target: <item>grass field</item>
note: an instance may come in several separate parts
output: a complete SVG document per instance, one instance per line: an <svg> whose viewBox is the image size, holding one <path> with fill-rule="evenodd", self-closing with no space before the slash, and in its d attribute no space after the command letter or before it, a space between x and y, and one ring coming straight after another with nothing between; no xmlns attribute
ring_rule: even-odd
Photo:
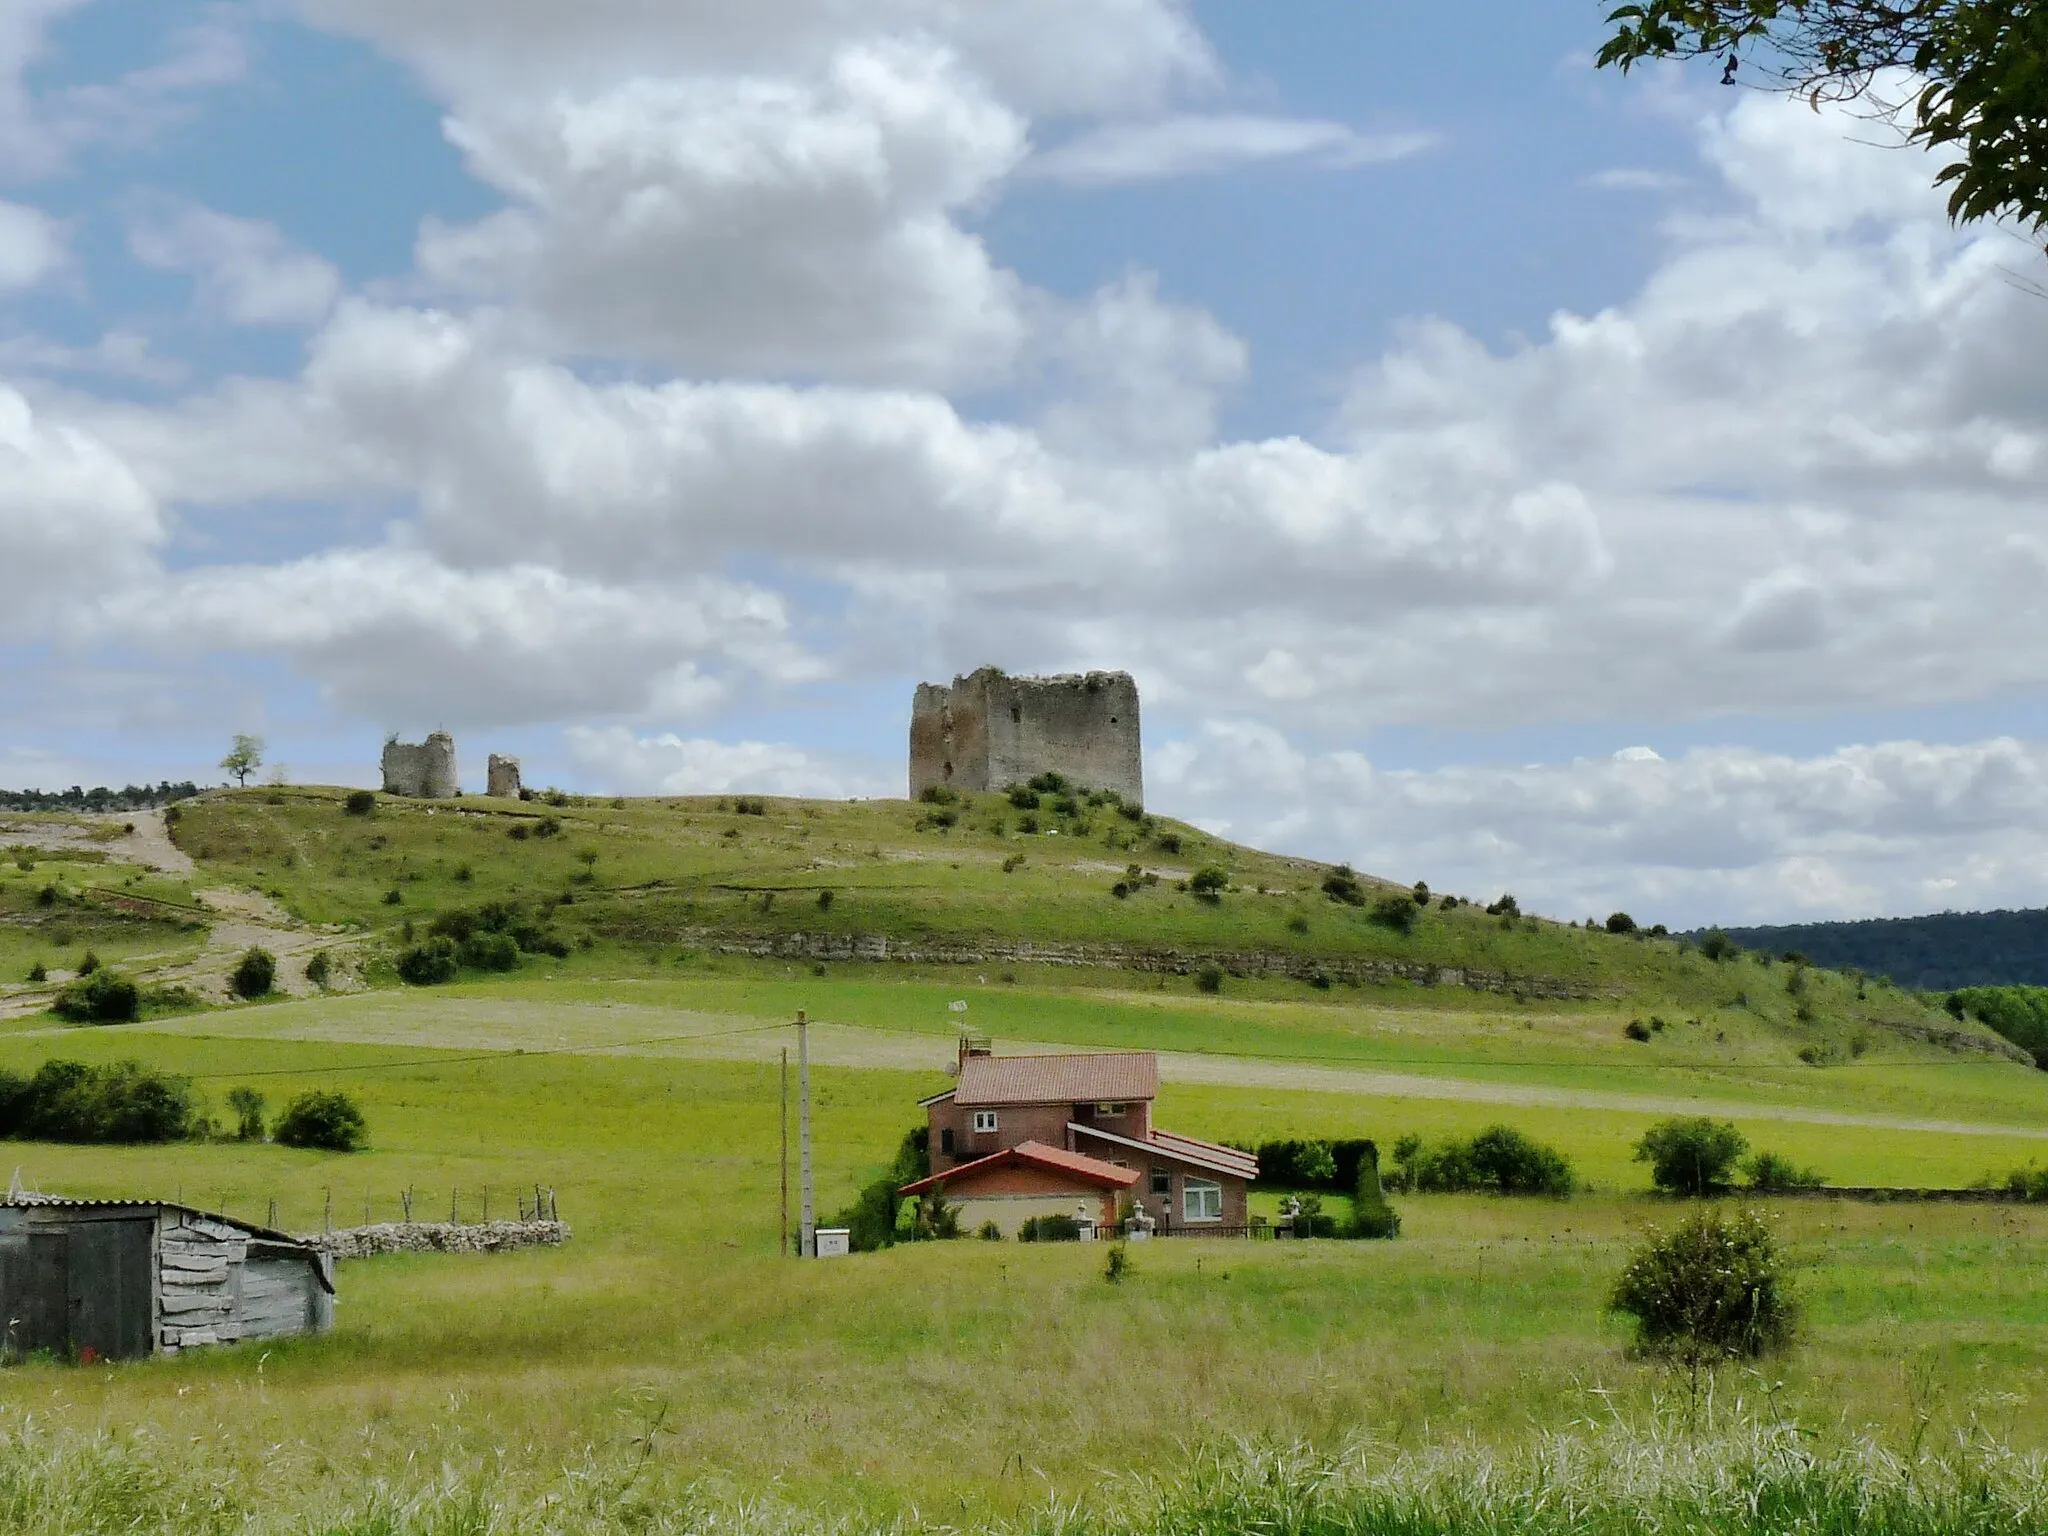
<svg viewBox="0 0 2048 1536"><path fill-rule="evenodd" d="M157 1194L299 1229L396 1217L406 1188L420 1216L511 1214L517 1191L552 1186L576 1237L559 1252L385 1258L346 1265L332 1334L119 1367L27 1365L0 1373L0 1527L30 1531L822 1529L833 1522L1014 1523L1048 1531L1945 1530L1973 1487L1978 1531L2028 1530L2038 1469L2011 1457L2047 1449L2048 1207L1772 1204L1806 1320L1801 1348L1754 1371L1725 1371L1704 1406L1673 1376L1632 1360L1603 1299L1635 1241L1682 1212L1654 1196L1630 1146L1659 1114L1704 1107L1838 1183L1957 1184L2048 1158L2048 1076L1913 1032L1953 1023L1919 999L1858 979L1683 953L1674 945L1438 908L1405 937L1315 894L1319 869L1184 839L1181 866L1228 856L1242 886L1214 910L1161 886L1120 902L1072 843L1151 829L1110 813L1004 875L1016 811L982 805L951 829L917 825L931 807L534 806L399 807L346 819L331 794L256 791L186 807L178 834L208 888L247 882L308 921L346 923L372 948L446 907L548 892L571 955L444 988L382 988L115 1028L60 1029L42 1015L0 1028L0 1068L131 1057L191 1076L216 1105L237 1084L282 1101L305 1086L344 1087L369 1115L371 1150L346 1157L235 1143L6 1149L29 1184L73 1194ZM1100 1248L959 1241L809 1265L777 1256L778 1058L796 1008L819 1020L814 1078L821 1206L828 1215L885 1164L966 1020L1004 1042L1161 1050L1160 1123L1203 1137L1462 1135L1504 1121L1568 1152L1593 1189L1567 1202L1405 1197L1397 1243L1153 1242L1123 1285L1106 1282ZM1211 996L1183 976L1041 965L803 965L723 955L684 929L782 922L803 865L839 894L800 918L1104 941L1245 947L1327 944L1329 955L1424 953L1594 982L1597 996L1549 1002L1449 986L1331 986L1231 977ZM1793 1505L1813 1499L1810 1524L1740 1523L1732 1467ZM1637 1044L1620 1027L1654 1013L1666 1026ZM562 828L508 837L514 813Z"/></svg>

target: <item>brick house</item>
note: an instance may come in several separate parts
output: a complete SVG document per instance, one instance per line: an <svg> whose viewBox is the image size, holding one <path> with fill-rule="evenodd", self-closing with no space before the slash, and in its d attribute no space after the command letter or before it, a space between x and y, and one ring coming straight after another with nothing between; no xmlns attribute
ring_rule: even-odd
<svg viewBox="0 0 2048 1536"><path fill-rule="evenodd" d="M991 1218L1009 1236L1026 1216L1057 1210L1111 1225L1119 1202L1127 1198L1150 1213L1162 1234L1246 1227L1249 1185L1257 1173L1257 1160L1249 1153L1157 1129L1151 1122L1158 1081L1156 1058L1151 1051L997 1057L986 1040L962 1037L955 1086L920 1102L929 1114L931 1176L902 1190L908 1196L941 1184L970 1229Z"/></svg>

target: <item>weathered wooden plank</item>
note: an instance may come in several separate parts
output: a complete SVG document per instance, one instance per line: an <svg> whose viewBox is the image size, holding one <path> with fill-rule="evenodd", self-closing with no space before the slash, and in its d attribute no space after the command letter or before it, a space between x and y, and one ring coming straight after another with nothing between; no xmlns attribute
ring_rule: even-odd
<svg viewBox="0 0 2048 1536"><path fill-rule="evenodd" d="M178 1294L166 1293L161 1300L161 1310L167 1314L189 1314L209 1311L225 1315L228 1309L226 1298L216 1293Z"/></svg>

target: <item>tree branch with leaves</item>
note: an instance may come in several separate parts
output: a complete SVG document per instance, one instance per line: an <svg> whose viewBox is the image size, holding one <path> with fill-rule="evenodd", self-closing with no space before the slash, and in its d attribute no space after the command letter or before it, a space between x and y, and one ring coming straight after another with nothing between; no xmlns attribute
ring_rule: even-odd
<svg viewBox="0 0 2048 1536"><path fill-rule="evenodd" d="M1598 65L1624 71L1649 61L1712 58L1724 61L1723 83L1757 82L1821 105L1833 102L1862 102L1898 126L1905 141L1953 155L1933 180L1949 189L1949 214L1958 222L2009 218L2038 239L2048 234L2048 7L2031 0L1667 0L1644 0L1617 8L1607 17L1614 30L1598 53ZM1901 95L1887 94L1894 79L1902 82Z"/></svg>

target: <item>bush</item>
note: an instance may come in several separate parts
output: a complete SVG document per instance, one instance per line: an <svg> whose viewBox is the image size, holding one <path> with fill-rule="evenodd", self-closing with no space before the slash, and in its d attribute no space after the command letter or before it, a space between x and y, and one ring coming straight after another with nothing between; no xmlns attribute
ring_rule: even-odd
<svg viewBox="0 0 2048 1536"><path fill-rule="evenodd" d="M1182 853L1184 845L1182 837L1178 833L1167 832L1159 835L1155 840L1155 846L1164 853L1177 856Z"/></svg>
<svg viewBox="0 0 2048 1536"><path fill-rule="evenodd" d="M1409 895L1395 893L1383 896L1373 905L1368 920L1377 925L1405 934L1412 932L1417 922L1418 908Z"/></svg>
<svg viewBox="0 0 2048 1536"><path fill-rule="evenodd" d="M1220 900L1221 895L1228 887L1230 878L1227 871L1217 866L1205 866L1188 879L1188 890L1199 899L1212 903Z"/></svg>
<svg viewBox="0 0 2048 1536"><path fill-rule="evenodd" d="M519 946L508 933L480 933L462 943L458 949L459 964L475 970L503 973L515 970L519 962Z"/></svg>
<svg viewBox="0 0 2048 1536"><path fill-rule="evenodd" d="M52 1006L59 1016L72 1022L93 1023L133 1023L140 1017L140 993L135 984L109 971L97 969L61 989Z"/></svg>
<svg viewBox="0 0 2048 1536"><path fill-rule="evenodd" d="M236 1116L235 1138L245 1142L262 1140L264 1135L266 1101L261 1093L249 1087L243 1086L232 1089L227 1096L228 1107Z"/></svg>
<svg viewBox="0 0 2048 1536"><path fill-rule="evenodd" d="M1395 1143L1395 1186L1424 1192L1486 1192L1507 1195L1540 1195L1563 1199L1576 1188L1576 1176L1567 1157L1504 1124L1486 1128L1469 1141L1449 1140L1431 1149L1416 1136L1405 1136Z"/></svg>
<svg viewBox="0 0 2048 1536"><path fill-rule="evenodd" d="M1072 1217L1060 1213L1029 1218L1020 1226L1017 1239L1021 1242L1056 1242L1079 1241L1079 1223Z"/></svg>
<svg viewBox="0 0 2048 1536"><path fill-rule="evenodd" d="M1376 1150L1368 1142L1368 1156L1360 1161L1354 1185L1354 1216L1350 1235L1355 1239L1386 1240L1398 1237L1401 1225L1399 1216L1385 1199L1378 1167Z"/></svg>
<svg viewBox="0 0 2048 1536"><path fill-rule="evenodd" d="M1610 914L1605 923L1605 928L1608 933L1618 935L1632 934L1637 931L1637 923L1627 912L1617 911Z"/></svg>
<svg viewBox="0 0 2048 1536"><path fill-rule="evenodd" d="M366 790L354 790L347 795L344 802L344 810L346 814L359 817L366 817L372 814L376 805L376 797L373 792Z"/></svg>
<svg viewBox="0 0 2048 1536"><path fill-rule="evenodd" d="M1028 811L1035 811L1039 804L1039 796L1036 790L1023 783L1012 783L1006 792L1009 803L1015 808Z"/></svg>
<svg viewBox="0 0 2048 1536"><path fill-rule="evenodd" d="M1651 1127L1635 1146L1634 1160L1650 1163L1653 1185L1664 1192L1698 1197L1728 1189L1732 1170L1747 1148L1746 1139L1732 1124L1701 1117L1667 1119Z"/></svg>
<svg viewBox="0 0 2048 1536"><path fill-rule="evenodd" d="M1003 1235L1000 1228L992 1218L984 1221L977 1231L977 1237L983 1241L1001 1241Z"/></svg>
<svg viewBox="0 0 2048 1536"><path fill-rule="evenodd" d="M1636 1042L1645 1043L1651 1039L1651 1030L1639 1019L1632 1019L1625 1026L1623 1031L1626 1038Z"/></svg>
<svg viewBox="0 0 2048 1536"><path fill-rule="evenodd" d="M1338 866L1327 875L1321 884L1321 890L1329 899L1356 907L1364 906L1366 898L1364 889L1352 868L1348 864Z"/></svg>
<svg viewBox="0 0 2048 1536"><path fill-rule="evenodd" d="M1484 909L1488 916L1506 916L1512 918L1520 916L1520 909L1516 898L1511 894L1505 893Z"/></svg>
<svg viewBox="0 0 2048 1536"><path fill-rule="evenodd" d="M260 947L253 947L242 955L229 979L230 988L236 996L251 1000L267 996L273 991L276 974L276 959L271 953Z"/></svg>
<svg viewBox="0 0 2048 1536"><path fill-rule="evenodd" d="M302 1093L290 1101L278 1120L274 1132L274 1140L285 1146L340 1152L352 1152L361 1148L366 1140L366 1125L361 1111L344 1093L313 1090Z"/></svg>
<svg viewBox="0 0 2048 1536"><path fill-rule="evenodd" d="M1212 995L1220 993L1223 980L1223 971L1217 965L1209 965L1201 968L1196 975L1196 986L1201 992Z"/></svg>
<svg viewBox="0 0 2048 1536"><path fill-rule="evenodd" d="M77 1144L147 1144L180 1140L192 1133L196 1124L195 1104L188 1079L165 1075L132 1061L102 1066L50 1059L28 1078L0 1071L0 1137Z"/></svg>
<svg viewBox="0 0 2048 1536"><path fill-rule="evenodd" d="M307 980L317 987L326 988L332 979L333 971L333 962L330 952L326 950L319 950L309 959L306 966Z"/></svg>
<svg viewBox="0 0 2048 1536"><path fill-rule="evenodd" d="M31 965L26 978L30 984L39 984L47 982L48 978L47 969L43 962L37 961Z"/></svg>
<svg viewBox="0 0 2048 1536"><path fill-rule="evenodd" d="M101 969L102 963L96 952L88 950L82 959L78 968L77 975L81 978L90 977Z"/></svg>
<svg viewBox="0 0 2048 1536"><path fill-rule="evenodd" d="M917 1126L906 1133L888 1170L862 1188L852 1205L844 1209L831 1224L849 1229L849 1244L854 1252L872 1252L891 1246L902 1236L916 1236L915 1232L899 1234L898 1227L903 1205L897 1191L904 1185L918 1181L929 1174L928 1127Z"/></svg>
<svg viewBox="0 0 2048 1536"><path fill-rule="evenodd" d="M836 899L835 892L830 888L820 890L816 899L816 906L821 911L830 911Z"/></svg>
<svg viewBox="0 0 2048 1536"><path fill-rule="evenodd" d="M1111 1284L1119 1284L1128 1277L1134 1267L1125 1241L1118 1239L1109 1245L1104 1268L1104 1279Z"/></svg>
<svg viewBox="0 0 2048 1536"><path fill-rule="evenodd" d="M1763 1193L1774 1193L1818 1189L1827 1182L1817 1171L1799 1167L1783 1156L1769 1151L1758 1151L1745 1161L1743 1166L1750 1189Z"/></svg>
<svg viewBox="0 0 2048 1536"><path fill-rule="evenodd" d="M1668 1234L1654 1234L1632 1257L1610 1294L1609 1309L1635 1318L1639 1353L1669 1359L1695 1369L1725 1360L1754 1358L1784 1349L1793 1341L1797 1312L1780 1270L1780 1263L1770 1231L1754 1213L1727 1214L1708 1209Z"/></svg>
<svg viewBox="0 0 2048 1536"><path fill-rule="evenodd" d="M958 793L949 787L941 785L930 785L920 792L919 799L925 803L935 805L954 805L959 803L960 797Z"/></svg>
<svg viewBox="0 0 2048 1536"><path fill-rule="evenodd" d="M435 937L403 951L398 958L396 969L401 979L410 985L425 986L440 984L454 980L459 972L458 950L455 941L446 937Z"/></svg>
<svg viewBox="0 0 2048 1536"><path fill-rule="evenodd" d="M1725 931L1716 928L1708 930L1699 941L1698 949L1703 956L1716 963L1739 956L1741 952L1740 948Z"/></svg>

